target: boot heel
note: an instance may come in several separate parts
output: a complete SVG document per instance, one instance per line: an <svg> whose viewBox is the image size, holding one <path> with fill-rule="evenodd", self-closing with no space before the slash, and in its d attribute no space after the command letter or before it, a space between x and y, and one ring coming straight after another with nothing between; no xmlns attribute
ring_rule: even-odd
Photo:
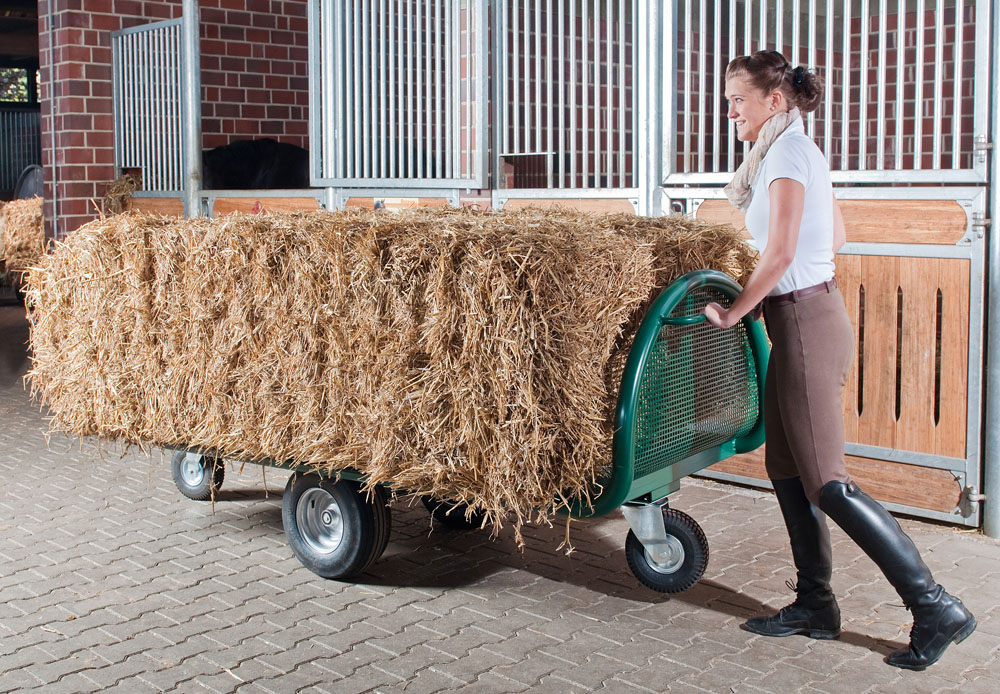
<svg viewBox="0 0 1000 694"><path fill-rule="evenodd" d="M809 630L806 635L810 638L821 640L834 640L839 638L841 632L839 630Z"/></svg>
<svg viewBox="0 0 1000 694"><path fill-rule="evenodd" d="M953 643L957 644L962 642L972 634L977 626L977 622L973 616L968 623L957 633L953 639Z"/></svg>

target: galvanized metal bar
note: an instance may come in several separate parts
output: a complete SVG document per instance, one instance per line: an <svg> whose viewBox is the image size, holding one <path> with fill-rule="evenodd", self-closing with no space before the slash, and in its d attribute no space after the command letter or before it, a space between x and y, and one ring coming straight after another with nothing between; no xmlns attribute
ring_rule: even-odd
<svg viewBox="0 0 1000 694"><path fill-rule="evenodd" d="M691 56L693 51L692 8L693 0L684 0L684 32L685 39L684 58L685 62L683 75L684 87L683 127L682 131L683 143L683 170L689 173L692 169L691 136L692 132L691 97L691 75L692 71ZM749 28L747 28L747 41L749 46ZM750 1L747 5L749 12Z"/></svg>
<svg viewBox="0 0 1000 694"><path fill-rule="evenodd" d="M800 56L801 36L801 0L793 0L792 42L791 53L788 57L789 61L793 66L797 66L801 64Z"/></svg>
<svg viewBox="0 0 1000 694"><path fill-rule="evenodd" d="M916 170L923 169L923 93L925 70L925 49L924 42L925 20L924 15L925 11L924 0L917 0L917 30L916 53L914 63L915 76L914 125L914 160L912 168Z"/></svg>
<svg viewBox="0 0 1000 694"><path fill-rule="evenodd" d="M626 89L625 81L626 77L625 69L626 57L626 0L619 0L618 6L618 115L616 120L618 128L618 187L625 187L632 182L625 179L626 173Z"/></svg>
<svg viewBox="0 0 1000 694"><path fill-rule="evenodd" d="M405 55L406 69L406 107L404 117L406 125L406 136L402 156L406 164L406 169L401 176L412 178L416 176L416 164L414 126L415 113L414 100L414 93L415 80L413 58L413 47L415 43L412 2L407 0L405 20L406 24L405 42L400 46Z"/></svg>
<svg viewBox="0 0 1000 694"><path fill-rule="evenodd" d="M713 36L714 42L712 75L714 79L712 86L712 133L713 137L712 160L712 171L717 173L720 169L721 132L720 93L721 87L719 83L721 56L721 41L722 27L721 16L722 2L716 2L714 6L713 19ZM736 28L731 26L730 35Z"/></svg>
<svg viewBox="0 0 1000 694"><path fill-rule="evenodd" d="M870 4L869 0L862 0L861 7L860 53L859 72L859 158L857 167L860 171L868 169L867 156L868 134L868 75L869 53L869 30Z"/></svg>
<svg viewBox="0 0 1000 694"><path fill-rule="evenodd" d="M458 81L455 74L457 63L455 57L453 31L454 23L454 0L447 0L444 10L445 92L445 161L444 174L446 178L454 178L455 160L457 151L455 119L456 107L456 86ZM507 50L498 51L497 60L500 70L500 76L497 87L501 96L497 102L501 116L498 120L498 131L503 139L498 151L506 151L509 146L509 135L507 113L508 72L506 68ZM506 18L507 2L499 3L502 12L498 39L506 47L507 35L507 27Z"/></svg>
<svg viewBox="0 0 1000 694"><path fill-rule="evenodd" d="M201 216L200 198L200 192L202 181L201 92L200 73L199 18L197 0L183 0L182 63L184 73L183 84L183 96L185 107L185 187L184 204L186 217Z"/></svg>
<svg viewBox="0 0 1000 694"><path fill-rule="evenodd" d="M371 0L362 0L359 7L360 20L361 66L362 81L361 86L362 97L361 110L361 141L360 145L361 153L361 169L365 177L374 176L372 168L372 147L374 139L373 131L371 90L375 83L372 73L372 45L370 32L371 28L369 20L371 7Z"/></svg>
<svg viewBox="0 0 1000 694"><path fill-rule="evenodd" d="M152 129L151 124L152 117L151 110L152 106L149 61L150 53L150 39L149 32L144 32L138 36L140 49L137 62L140 66L140 96L142 124L141 149L141 164L143 171L143 180L148 179L151 185L155 190L155 175L150 166L152 157L151 146Z"/></svg>
<svg viewBox="0 0 1000 694"><path fill-rule="evenodd" d="M112 73L112 129L115 170L116 178L120 171L122 156L121 144L122 124L122 102L121 87L122 83L121 66L121 38L112 33L111 39Z"/></svg>
<svg viewBox="0 0 1000 694"><path fill-rule="evenodd" d="M896 0L897 23L896 36L897 55L896 70L896 91L894 111L894 133L895 159L894 170L900 170L903 166L903 134L905 130L905 101L904 80L905 70L906 0Z"/></svg>
<svg viewBox="0 0 1000 694"><path fill-rule="evenodd" d="M983 533L989 537L1000 538L1000 365L1000 305L1000 224L996 220L1000 219L1000 175L1000 157L995 150L989 160L989 179L994 182L989 191L987 210L994 221L989 230L988 257L988 314L991 318L986 325L986 339L987 349L982 367L986 375L985 399L984 454L982 490L986 497L983 507ZM1000 103L1000 60L1000 52L996 46L996 40L1000 35L1000 13L985 0L981 0L976 4L977 40L977 52L986 49L980 46L980 39L990 35L987 31L991 28L994 41L993 50L987 61L977 63L977 73L986 71L983 65L989 65L994 78L982 100L995 105ZM988 133L992 142L1000 143L1000 109L992 108L989 125L980 132ZM981 100L977 92L977 106ZM970 369L973 362L970 358Z"/></svg>
<svg viewBox="0 0 1000 694"><path fill-rule="evenodd" d="M566 38L565 25L566 15L565 0L559 0L557 9L558 17L557 31L558 57L558 134L555 155L559 174L555 187L562 188L566 187L567 181L567 171L565 163L566 139L566 79L565 46ZM575 4L575 0L570 0L571 4Z"/></svg>
<svg viewBox="0 0 1000 694"><path fill-rule="evenodd" d="M698 100L698 134L697 138L698 148L698 171L705 171L706 151L705 142L707 115L706 84L706 56L705 43L708 39L707 28L707 10L705 0L699 0L699 32L698 69L699 73Z"/></svg>
<svg viewBox="0 0 1000 694"><path fill-rule="evenodd" d="M935 169L941 168L943 113L943 86L944 76L943 55L945 39L944 22L944 9L942 0L937 0L935 10L936 21L935 36L934 84L933 150L932 165Z"/></svg>
<svg viewBox="0 0 1000 694"><path fill-rule="evenodd" d="M577 4L576 0L570 0L569 17L569 38L570 42L569 75L569 139L569 187L573 188L578 187L577 176L577 83L576 60L577 53L576 48L578 35L576 21L576 10Z"/></svg>
<svg viewBox="0 0 1000 694"><path fill-rule="evenodd" d="M532 110L530 105L531 91L531 72L530 68L531 38L531 15L530 0L524 0L523 16L524 50L522 77L524 88L524 127L523 148L520 152L527 153L533 151L533 143Z"/></svg>
<svg viewBox="0 0 1000 694"><path fill-rule="evenodd" d="M768 0L759 0L759 4L758 43L758 50L766 50L767 46L767 26L768 4Z"/></svg>
<svg viewBox="0 0 1000 694"><path fill-rule="evenodd" d="M413 51L414 65L414 70L416 77L416 84L414 98L414 107L416 119L415 137L412 144L413 152L412 156L416 159L416 177L421 178L426 177L424 149L425 151L425 131L424 116L425 110L423 102L424 82L423 76L424 26L423 10L425 5L423 0L418 0L414 5L414 13L413 24L415 36L415 44L409 48Z"/></svg>
<svg viewBox="0 0 1000 694"><path fill-rule="evenodd" d="M774 50L784 54L783 47L784 18L783 15L784 11L783 0L776 0L775 17L775 29ZM797 22L797 17L793 19L793 23Z"/></svg>
<svg viewBox="0 0 1000 694"><path fill-rule="evenodd" d="M727 64L737 57L736 38L738 30L737 18L738 16L736 0L730 0L729 5L729 51ZM727 161L726 170L730 170L735 171L736 167L735 162L735 146L736 140L734 126L727 116L725 120L725 127L727 131ZM728 114L728 100L727 102L727 112ZM719 129L715 131L719 134Z"/></svg>
<svg viewBox="0 0 1000 694"><path fill-rule="evenodd" d="M547 96L546 100L547 110L547 136L546 151L548 152L547 183L548 188L554 187L554 178L553 174L554 164L554 148L553 67L552 62L555 57L552 45L553 35L553 21L551 7L547 7L546 16L546 39L547 43L545 60L546 68L546 80Z"/></svg>
<svg viewBox="0 0 1000 694"><path fill-rule="evenodd" d="M876 146L876 168L882 171L885 167L885 146L886 120L885 116L886 110L886 77L887 41L888 5L887 0L879 0L879 25L878 30L879 48L877 52L878 59L877 76L876 135L877 139Z"/></svg>
<svg viewBox="0 0 1000 694"><path fill-rule="evenodd" d="M581 81L582 109L583 121L580 127L581 139L581 171L582 179L580 187L587 188L590 167L589 148L591 128L590 121L588 78L589 70L589 48L588 44L589 26L589 8L592 0L582 0L581 48L582 52L581 69Z"/></svg>
<svg viewBox="0 0 1000 694"><path fill-rule="evenodd" d="M601 83L600 71L601 63L600 36L600 6L601 0L594 0L593 25L594 71L593 75L594 83L594 92L593 155L594 181L592 187L602 187L601 182L601 111L600 107Z"/></svg>
<svg viewBox="0 0 1000 694"><path fill-rule="evenodd" d="M825 82L823 99L824 103L824 142L823 151L828 161L832 164L832 136L833 124L832 115L833 93L833 38L834 34L833 30L835 18L833 4L833 0L826 0L826 8L825 25L826 31L824 76Z"/></svg>
<svg viewBox="0 0 1000 694"><path fill-rule="evenodd" d="M388 21L386 9L386 0L379 0L377 15L378 35L378 89L377 93L378 107L378 145L377 149L378 175L384 179L387 175L387 125L388 121L387 96L387 87L392 81L386 70L387 52L386 34Z"/></svg>
<svg viewBox="0 0 1000 694"><path fill-rule="evenodd" d="M435 120L435 145L433 151L436 177L444 177L445 168L444 163L444 119L445 107L443 99L443 83L444 79L443 48L442 42L443 32L442 20L444 16L444 6L445 0L436 0L434 6L434 29L432 33L434 40L434 104L433 108Z"/></svg>
<svg viewBox="0 0 1000 694"><path fill-rule="evenodd" d="M473 84L485 84L485 70L481 70L473 48L474 18L474 4L470 3L466 10L466 53L468 57L467 86L465 90L467 97L466 103L467 141L467 162L465 176L473 179L479 170L477 164L483 148L475 146L477 140L484 140L485 130L481 123L475 123L473 107L474 99ZM485 39L477 33L477 44L482 43ZM473 140L474 133L479 136ZM485 56L485 50L480 52Z"/></svg>
<svg viewBox="0 0 1000 694"><path fill-rule="evenodd" d="M519 16L517 12L519 0L513 0L513 44L511 62L511 70L513 77L512 109L513 113L513 143L508 145L505 152L516 153L522 151L522 140L520 136L520 95L524 77L521 67L520 54L520 38L521 26L519 22Z"/></svg>
<svg viewBox="0 0 1000 694"><path fill-rule="evenodd" d="M952 119L952 157L951 168L956 169L961 168L962 146L962 109L964 70L964 0L956 0L954 33L955 37L952 88L952 102L953 106ZM993 45L997 45L996 38Z"/></svg>
<svg viewBox="0 0 1000 694"><path fill-rule="evenodd" d="M612 28L613 24L612 17L612 4L611 0L606 0L605 6L606 10L605 19L605 65L606 95L604 136L605 148L605 171L606 185L609 187L613 186L614 169L613 164L614 131L613 70L613 61Z"/></svg>
<svg viewBox="0 0 1000 694"><path fill-rule="evenodd" d="M851 103L850 92L850 59L851 37L851 0L844 0L844 5L842 17L842 41L843 45L841 55L842 91L841 146L841 170L849 170L850 130L850 107Z"/></svg>
<svg viewBox="0 0 1000 694"><path fill-rule="evenodd" d="M158 30L156 34L157 48L155 70L157 74L157 138L159 147L158 164L158 177L160 190L168 190L168 180L167 171L169 164L169 151L167 146L166 133L167 122L166 115L166 90L165 49L165 38L163 30Z"/></svg>
<svg viewBox="0 0 1000 694"><path fill-rule="evenodd" d="M808 67L815 70L817 57L816 52L817 41L816 40L816 33L818 20L817 5L817 0L809 0L809 21L808 44ZM816 112L813 111L808 114L807 121L810 135L814 134L816 129Z"/></svg>

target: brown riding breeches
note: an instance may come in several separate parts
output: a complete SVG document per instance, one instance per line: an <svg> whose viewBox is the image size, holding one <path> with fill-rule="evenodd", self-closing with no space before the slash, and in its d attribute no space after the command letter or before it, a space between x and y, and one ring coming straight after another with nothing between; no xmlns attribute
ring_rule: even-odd
<svg viewBox="0 0 1000 694"><path fill-rule="evenodd" d="M764 300L764 315L772 347L765 385L766 470L771 479L800 478L807 496L813 504L817 504L819 491L829 481L850 481L844 461L843 389L854 352L853 330L839 289L809 295L795 302L782 303Z"/></svg>

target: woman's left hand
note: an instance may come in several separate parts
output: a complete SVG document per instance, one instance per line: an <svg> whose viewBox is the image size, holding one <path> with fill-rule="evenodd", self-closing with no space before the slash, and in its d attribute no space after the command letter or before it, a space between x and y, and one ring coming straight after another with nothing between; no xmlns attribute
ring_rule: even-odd
<svg viewBox="0 0 1000 694"><path fill-rule="evenodd" d="M704 313L709 323L718 328L723 329L727 329L733 325L738 321L738 317L734 317L731 312L717 303L713 302L706 305Z"/></svg>

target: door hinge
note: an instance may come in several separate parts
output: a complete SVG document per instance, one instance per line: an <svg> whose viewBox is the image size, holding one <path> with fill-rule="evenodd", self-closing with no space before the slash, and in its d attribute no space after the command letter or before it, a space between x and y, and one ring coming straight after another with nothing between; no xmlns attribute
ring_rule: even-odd
<svg viewBox="0 0 1000 694"><path fill-rule="evenodd" d="M986 495L979 493L978 487L972 486L966 486L963 490L960 499L958 509L963 517L968 517L973 515L978 512L980 503L986 500Z"/></svg>
<svg viewBox="0 0 1000 694"><path fill-rule="evenodd" d="M986 231L991 225L991 219L980 212L974 212L972 215L971 226L978 238L984 238Z"/></svg>
<svg viewBox="0 0 1000 694"><path fill-rule="evenodd" d="M993 143L987 140L986 135L977 135L974 139L974 149L978 163L984 163L987 159L987 152L993 149Z"/></svg>

